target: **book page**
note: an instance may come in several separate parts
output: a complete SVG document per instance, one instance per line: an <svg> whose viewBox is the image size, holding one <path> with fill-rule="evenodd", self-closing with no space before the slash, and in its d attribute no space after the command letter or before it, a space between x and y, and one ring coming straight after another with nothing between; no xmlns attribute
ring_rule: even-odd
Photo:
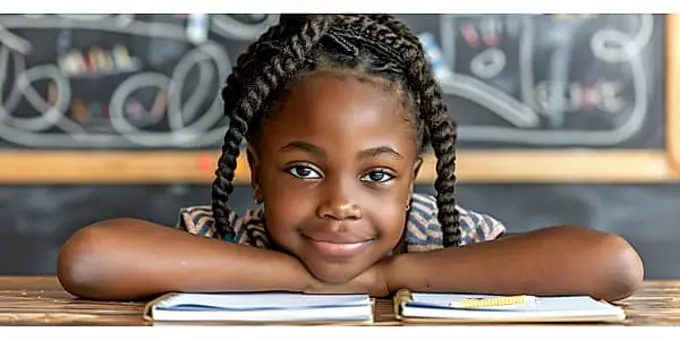
<svg viewBox="0 0 680 340"><path fill-rule="evenodd" d="M156 307L160 309L171 309L174 307L200 307L217 308L226 310L285 309L310 308L335 307L342 306L365 306L371 303L369 296L360 294L346 295L317 295L293 293L282 293L265 292L261 293L184 293L173 296L166 300L160 302Z"/></svg>
<svg viewBox="0 0 680 340"><path fill-rule="evenodd" d="M523 305L503 306L499 306L471 309L465 309L471 312L486 310L503 311L514 311L518 312L525 311L599 311L604 312L618 309L618 307L597 301L588 296L561 296L559 297L537 297L536 301L529 302ZM446 294L428 293L412 293L413 301L408 303L409 306L415 306L439 308L454 308L448 306L449 303L472 298L481 298L498 297L493 295Z"/></svg>

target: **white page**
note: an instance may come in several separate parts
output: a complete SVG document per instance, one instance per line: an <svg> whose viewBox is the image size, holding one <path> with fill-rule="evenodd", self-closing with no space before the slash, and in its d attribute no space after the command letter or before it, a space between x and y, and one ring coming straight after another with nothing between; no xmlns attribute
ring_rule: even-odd
<svg viewBox="0 0 680 340"><path fill-rule="evenodd" d="M465 309L470 312L489 310L502 311L500 310L511 311L601 311L599 312L616 310L618 307L603 303L595 300L588 296L566 296L562 297L538 297L535 302L530 302L524 305L510 306L501 306L489 307L482 309ZM448 303L462 300L470 298L481 298L494 297L491 295L448 294L414 293L412 295L414 305L447 307Z"/></svg>
<svg viewBox="0 0 680 340"><path fill-rule="evenodd" d="M281 321L291 322L298 321L360 321L371 320L373 316L373 312L371 306L366 305L364 306L358 306L323 308L317 309L313 311L301 309L283 310L225 310L203 311L196 311L154 310L153 315L154 320L159 321L256 321L260 322Z"/></svg>
<svg viewBox="0 0 680 340"><path fill-rule="evenodd" d="M448 307L447 303L469 298L475 298L494 297L489 295L444 294L414 293L412 295L414 301L408 302L402 312L403 316L433 318L458 318L463 319L506 320L556 318L568 318L572 319L589 318L625 319L625 312L619 307L597 301L587 296L545 297L538 297L536 301L516 306L498 306L479 309L469 309Z"/></svg>
<svg viewBox="0 0 680 340"><path fill-rule="evenodd" d="M228 293L214 294L186 293L180 294L158 304L156 308L171 308L174 306L188 305L237 310L268 309L285 309L314 308L334 306L361 306L370 304L370 299L368 295L359 294L347 295L318 295L291 293L283 293L264 292L260 293Z"/></svg>

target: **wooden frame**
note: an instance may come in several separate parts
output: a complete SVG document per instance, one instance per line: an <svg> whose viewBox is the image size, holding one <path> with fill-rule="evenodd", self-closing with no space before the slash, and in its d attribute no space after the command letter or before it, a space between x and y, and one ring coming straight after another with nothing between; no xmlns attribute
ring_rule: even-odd
<svg viewBox="0 0 680 340"><path fill-rule="evenodd" d="M669 164L676 171L680 171L680 40L680 14L666 15L666 61L665 65L666 69L666 146Z"/></svg>
<svg viewBox="0 0 680 340"><path fill-rule="evenodd" d="M151 153L125 152L92 153L76 152L0 152L0 182L7 184L155 184L172 183L207 184L212 181L215 163L219 156L219 152L155 152ZM539 151L531 152L511 150L489 152L459 151L457 171L458 182L493 183L521 183L525 182L546 183L571 182L648 183L680 180L679 173L671 169L667 155L659 151L566 151L558 153L551 151ZM436 177L434 156L427 155L417 182L431 183ZM244 157L240 157L235 182L243 184L249 182L248 166Z"/></svg>
<svg viewBox="0 0 680 340"><path fill-rule="evenodd" d="M680 92L680 15L666 15L666 58L665 67L667 76L666 91L666 150L559 150L543 150L537 151L510 149L495 151L481 151L463 150L459 151L456 171L459 182L520 183L524 182L545 183L573 182L632 183L646 183L675 181L680 179L680 96L673 95ZM75 151L23 151L9 150L0 152L0 183L13 184L156 184L169 183L207 184L212 181L215 164L220 152L187 151L137 152ZM427 155L418 180L422 183L432 182L436 177L434 155ZM240 157L235 182L249 183L249 173L245 158Z"/></svg>

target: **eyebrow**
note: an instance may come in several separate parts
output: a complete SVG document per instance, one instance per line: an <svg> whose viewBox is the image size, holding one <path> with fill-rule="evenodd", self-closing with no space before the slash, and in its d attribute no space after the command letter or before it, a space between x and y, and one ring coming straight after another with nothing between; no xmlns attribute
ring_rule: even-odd
<svg viewBox="0 0 680 340"><path fill-rule="evenodd" d="M280 151L286 152L298 150L301 150L320 157L326 157L327 153L325 149L310 143L302 141L293 141L280 148ZM391 147L387 146L379 146L360 151L358 159L374 157L378 156L382 154L388 154L396 157L401 159L403 156Z"/></svg>
<svg viewBox="0 0 680 340"><path fill-rule="evenodd" d="M317 156L326 157L326 151L322 148L313 144L307 142L301 141L294 141L287 144L280 149L280 151L288 152L291 151L300 150L308 152Z"/></svg>
<svg viewBox="0 0 680 340"><path fill-rule="evenodd" d="M388 146L380 146L378 147L371 148L361 151L359 154L358 158L367 158L374 157L378 156L382 154L388 154L396 157L400 159L404 157L392 148Z"/></svg>

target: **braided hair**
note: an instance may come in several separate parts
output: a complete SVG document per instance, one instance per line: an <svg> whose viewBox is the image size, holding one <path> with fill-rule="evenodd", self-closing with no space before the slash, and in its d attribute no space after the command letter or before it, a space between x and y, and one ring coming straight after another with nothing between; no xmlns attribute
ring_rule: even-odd
<svg viewBox="0 0 680 340"><path fill-rule="evenodd" d="M217 232L224 238L234 238L234 230L229 224L228 199L234 188L233 183L241 143L244 139L251 140L258 134L273 105L279 102L294 80L319 69L328 69L332 71L358 70L367 76L383 78L406 94L403 99L412 109L410 120L414 126L419 153L430 143L437 159L436 167L437 177L434 184L437 193L438 219L442 227L444 247L458 246L460 238L459 217L454 198L455 170L455 146L457 131L455 122L447 115L440 88L434 79L428 62L418 39L405 24L388 15L282 15L279 24L271 27L240 56L221 93L224 103L224 111L230 120L212 187L212 208Z"/></svg>

